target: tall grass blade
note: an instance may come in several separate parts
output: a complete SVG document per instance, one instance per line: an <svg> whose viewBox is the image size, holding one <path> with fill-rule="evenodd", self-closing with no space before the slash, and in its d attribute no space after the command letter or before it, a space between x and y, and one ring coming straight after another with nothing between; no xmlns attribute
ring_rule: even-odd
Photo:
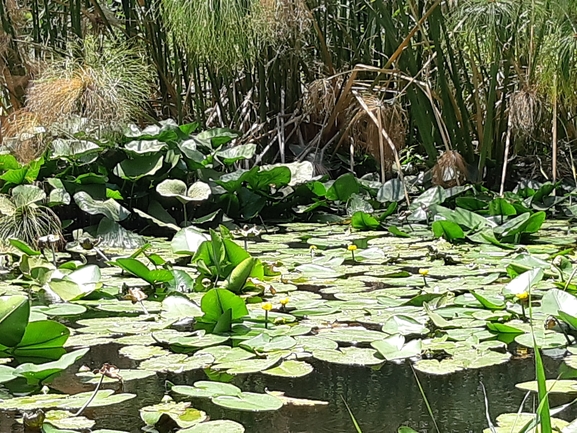
<svg viewBox="0 0 577 433"><path fill-rule="evenodd" d="M352 422L357 432L358 433L362 433L362 430L359 425L351 410L343 396L341 394L341 398L348 412Z"/></svg>
<svg viewBox="0 0 577 433"><path fill-rule="evenodd" d="M435 429L437 433L440 433L440 431L428 400L416 373L412 365L411 364L411 369L415 378L417 384L419 388L421 394L423 398L428 412L433 422Z"/></svg>

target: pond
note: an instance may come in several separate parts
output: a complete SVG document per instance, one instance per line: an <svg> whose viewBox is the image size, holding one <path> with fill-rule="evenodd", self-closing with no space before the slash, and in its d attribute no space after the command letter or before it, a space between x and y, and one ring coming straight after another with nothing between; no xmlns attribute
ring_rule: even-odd
<svg viewBox="0 0 577 433"><path fill-rule="evenodd" d="M99 261L99 274L90 293L51 307L33 306L30 323L52 317L72 330L64 346L69 349L89 348L62 374L46 382L52 393L91 395L100 374L77 373L82 365L96 371L106 363L119 367L123 382L107 377L102 386L127 398L112 405L104 399L84 409L82 416L97 421L93 428L135 432L144 426L141 409L159 404L167 394L176 402L189 402L212 420L230 420L242 424L246 432L355 432L349 408L364 432L393 432L405 425L419 432L436 432L424 394L440 432L480 432L488 428L484 385L492 424L500 414L535 411L535 393L526 393L535 377L532 336L543 350L546 376L554 380L562 370L567 383L563 392L551 394L551 407L569 403L575 375L572 337L544 326L551 309L561 280L569 284L573 267L553 263L556 253L575 244L567 221L548 222L531 244L513 251L489 244L452 245L442 240L432 240L427 226L412 225L412 238L391 237L379 232L351 232L346 226L313 224L280 225L246 241L238 238L230 248L243 247L266 268L269 276L238 292L247 300L248 314L229 320L229 332L214 332L224 322L221 315L208 331L194 332L189 319L196 318L197 325L207 323L206 292L166 293L166 285L152 281L157 290L147 290L147 277L132 268L115 251L105 251L116 267ZM170 267L147 265L154 279L167 269L179 271L180 282L187 287L198 283L204 267L189 265L190 256L175 253L174 244L161 239L150 239L151 247L141 254L143 264L156 261L156 256L174 264ZM0 391L0 431L22 432L18 411L10 408L22 385L20 380L6 380ZM227 382L242 391L241 403L230 395L205 393L198 384L208 380ZM118 299L129 288L140 288L148 293L148 300ZM530 273L531 302L515 291ZM0 287L5 296L22 293L9 278ZM577 414L571 407L558 416L571 421ZM7 365L14 368L24 361L15 356ZM291 401L268 393L280 391ZM76 410L82 403L67 405ZM75 277L81 287L89 285ZM280 404L274 409L271 398ZM61 402L51 407L67 407ZM230 278L223 283L232 287Z"/></svg>

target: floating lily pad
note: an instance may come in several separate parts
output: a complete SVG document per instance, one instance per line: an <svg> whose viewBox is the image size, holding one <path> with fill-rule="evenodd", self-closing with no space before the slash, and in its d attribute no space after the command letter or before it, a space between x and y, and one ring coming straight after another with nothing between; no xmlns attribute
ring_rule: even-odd
<svg viewBox="0 0 577 433"><path fill-rule="evenodd" d="M280 365L267 370L262 371L262 373L273 376L286 377L301 377L305 376L309 374L313 371L313 367L309 364L303 361L285 360Z"/></svg>
<svg viewBox="0 0 577 433"><path fill-rule="evenodd" d="M76 394L71 396L62 394L41 394L23 397L17 397L0 402L0 409L5 410L35 410L41 408L78 409L84 405L93 394L93 391ZM136 395L127 393L115 394L113 390L99 390L88 407L98 407L118 404L136 397Z"/></svg>
<svg viewBox="0 0 577 433"><path fill-rule="evenodd" d="M577 380L549 379L551 380L546 380L546 389L549 394L577 394ZM516 384L515 385L516 388L526 391L538 392L538 388L537 381L530 381Z"/></svg>
<svg viewBox="0 0 577 433"><path fill-rule="evenodd" d="M180 430L179 429L178 433L244 433L245 431L244 427L240 424L236 422L228 420L213 420L201 423L189 428Z"/></svg>
<svg viewBox="0 0 577 433"><path fill-rule="evenodd" d="M174 402L168 402L151 406L147 406L140 409L140 416L145 423L150 426L155 426L164 414L168 416L181 428L186 428L197 424L207 419L207 415L203 412L190 407L190 403L182 402L178 403Z"/></svg>
<svg viewBox="0 0 577 433"><path fill-rule="evenodd" d="M337 350L329 350L323 349L313 350L312 354L314 358L324 361L332 363L348 365L352 365L367 366L381 364L384 361L376 356L377 352L375 350L355 347L343 347Z"/></svg>
<svg viewBox="0 0 577 433"><path fill-rule="evenodd" d="M338 342L355 343L365 342L369 343L375 341L380 340L389 335L385 333L377 331L373 331L362 328L336 328L334 329L322 330L317 334L321 337L333 340Z"/></svg>
<svg viewBox="0 0 577 433"><path fill-rule="evenodd" d="M242 392L238 395L234 396L218 396L212 399L213 403L219 406L234 410L254 412L269 411L274 411L279 409L283 406L283 402L279 399L273 396L266 394L262 394L247 392Z"/></svg>
<svg viewBox="0 0 577 433"><path fill-rule="evenodd" d="M371 346L377 350L386 360L390 360L408 358L420 355L422 348L421 340L412 340L406 343L403 335L393 335L383 340L371 342Z"/></svg>
<svg viewBox="0 0 577 433"><path fill-rule="evenodd" d="M143 361L138 368L146 370L170 372L176 372L176 373L198 369L202 369L207 367L213 363L214 359L210 354L196 354L193 356L189 356L182 354L168 354L170 355L159 356Z"/></svg>
<svg viewBox="0 0 577 433"><path fill-rule="evenodd" d="M147 346L131 345L120 348L118 353L131 359L136 360L143 360L158 356L162 356L170 354L169 352L159 347L155 346Z"/></svg>
<svg viewBox="0 0 577 433"><path fill-rule="evenodd" d="M60 429L90 429L95 425L95 421L87 418L83 416L74 416L74 414L68 411L57 410L46 411L45 416L46 416L45 421Z"/></svg>
<svg viewBox="0 0 577 433"><path fill-rule="evenodd" d="M461 363L452 359L448 359L440 360L432 359L430 360L420 360L414 364L414 368L424 373L435 375L447 375L461 370L464 368Z"/></svg>
<svg viewBox="0 0 577 433"><path fill-rule="evenodd" d="M175 393L197 398L211 398L223 395L233 396L241 394L241 389L233 385L228 383L204 381L199 381L194 383L194 386L174 386L170 389Z"/></svg>

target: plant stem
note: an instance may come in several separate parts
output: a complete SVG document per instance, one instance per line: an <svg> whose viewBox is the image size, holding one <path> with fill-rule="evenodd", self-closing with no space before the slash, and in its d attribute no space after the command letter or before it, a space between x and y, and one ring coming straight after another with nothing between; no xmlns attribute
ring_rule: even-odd
<svg viewBox="0 0 577 433"><path fill-rule="evenodd" d="M77 412L72 415L74 416L80 416L82 413L89 405L94 399L96 396L103 382L105 374L101 374L101 375L100 379L95 388L95 389L90 397L86 402Z"/></svg>

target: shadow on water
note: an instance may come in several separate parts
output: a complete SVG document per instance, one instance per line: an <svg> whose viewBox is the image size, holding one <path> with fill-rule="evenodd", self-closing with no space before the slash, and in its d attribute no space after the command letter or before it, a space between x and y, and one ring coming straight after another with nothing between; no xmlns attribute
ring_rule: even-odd
<svg viewBox="0 0 577 433"><path fill-rule="evenodd" d="M250 413L226 410L201 399L193 400L193 407L203 410L213 419L231 419L242 423L248 433L346 433L355 431L341 397L346 400L365 433L395 432L400 425L408 425L420 432L435 432L434 428L410 367L406 364L386 363L379 369L332 364L310 360L315 369L313 373L303 378L287 379L262 375L237 376L233 383L245 391L262 392L266 389L285 392L287 396L328 401L329 405L312 407L286 406L275 412ZM533 359L517 359L505 364L477 370L462 371L446 376L431 376L418 373L421 382L442 433L478 433L487 427L483 394L480 383L484 384L487 390L492 418L502 413L517 411L525 393L515 389L515 383L534 380ZM115 406L87 410L84 415L97 421L97 427L138 432L143 425L138 412L141 407L159 403L164 393L166 380L179 384L191 385L198 380L207 380L202 370L178 374L161 374L142 380L126 382L124 391L137 394L137 398ZM137 368L138 362L118 356L118 345L94 346L82 361L91 368L98 368L105 362L111 362L122 368ZM73 393L91 390L91 385L82 384L72 373L57 378L52 387L64 392ZM15 422L16 414L0 413L0 432L22 432L22 427ZM548 377L555 378L560 361L545 358ZM577 415L575 409L565 414L569 419ZM552 406L567 402L552 400ZM530 410L532 400L528 399L526 410ZM79 364L70 369L77 372Z"/></svg>

